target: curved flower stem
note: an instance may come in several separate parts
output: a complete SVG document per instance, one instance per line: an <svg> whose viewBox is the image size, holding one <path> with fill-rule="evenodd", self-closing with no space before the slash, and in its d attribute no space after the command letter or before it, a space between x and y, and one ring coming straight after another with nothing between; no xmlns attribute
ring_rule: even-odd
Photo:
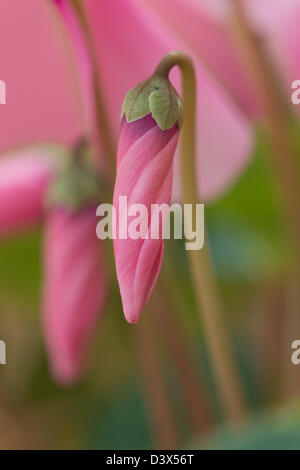
<svg viewBox="0 0 300 470"><path fill-rule="evenodd" d="M227 414L228 419L237 422L244 416L246 409L244 397L233 355L232 346L226 328L222 303L217 286L208 246L206 241L205 247L201 250L188 250L188 256L192 280L194 287L198 308L202 315L203 326L208 348L224 410ZM183 125L181 133L181 155L183 200L185 204L194 204L199 203L197 187L195 165L196 125L196 81L193 61L184 53L175 51L165 56L158 66L155 73L167 76L173 66L179 66L182 76L184 114Z"/></svg>

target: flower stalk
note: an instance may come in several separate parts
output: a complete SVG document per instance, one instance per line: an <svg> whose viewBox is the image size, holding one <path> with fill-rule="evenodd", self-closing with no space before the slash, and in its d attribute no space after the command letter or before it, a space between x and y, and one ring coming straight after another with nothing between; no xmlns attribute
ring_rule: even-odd
<svg viewBox="0 0 300 470"><path fill-rule="evenodd" d="M282 198L285 205L285 211L286 223L294 245L297 246L296 253L300 261L300 221L299 217L300 209L300 195L298 177L297 157L293 148L290 130L291 119L288 113L289 109L284 99L281 94L276 82L276 77L272 69L272 65L260 42L250 28L245 13L244 8L240 0L232 0L232 4L234 8L232 27L234 37L242 52L250 75L253 79L262 104L266 119L265 126L272 148L274 160L274 166L278 176L278 182L281 186L282 194Z"/></svg>
<svg viewBox="0 0 300 470"><path fill-rule="evenodd" d="M214 420L211 403L208 396L206 387L204 385L203 374L199 374L195 367L196 363L189 347L188 339L181 324L178 324L176 307L173 298L167 294L170 290L169 278L162 277L161 282L153 296L153 310L156 329L157 334L159 335L166 353L169 355L178 378L178 382L181 390L189 423L193 429L194 435L201 436L208 432L212 427ZM171 286L171 292L174 287Z"/></svg>
<svg viewBox="0 0 300 470"><path fill-rule="evenodd" d="M201 311L205 337L223 407L228 419L234 422L241 420L245 414L246 408L245 401L236 366L234 361L232 347L224 320L224 313L221 299L217 285L207 242L202 250L188 250L188 257L190 266L191 278L193 283L199 314ZM181 70L182 80L184 116L181 134L181 158L183 202L196 205L199 201L196 181L195 160L196 130L196 83L194 66L192 60L184 53L175 51L166 55L159 64L155 72L158 75L166 77L174 66L178 66Z"/></svg>
<svg viewBox="0 0 300 470"><path fill-rule="evenodd" d="M157 449L179 449L179 438L177 434L175 419L168 395L166 386L163 379L159 365L159 360L153 346L153 339L149 328L150 324L149 320L143 320L136 328L134 336L136 344L137 356L139 363L139 369L141 380L144 390L145 402L149 417L152 427Z"/></svg>
<svg viewBox="0 0 300 470"><path fill-rule="evenodd" d="M285 334L286 348L288 349L294 337L292 333L300 329L299 317L300 305L299 287L300 283L300 221L299 217L300 211L299 170L297 150L294 148L291 130L292 115L287 102L281 94L272 65L261 43L249 26L244 8L240 0L232 0L233 11L232 32L237 44L241 49L249 74L254 82L262 104L265 118L265 129L272 152L274 170L282 200L282 214L293 249L292 269L289 293L290 298L286 308L286 329ZM299 381L295 375L293 367L289 367L285 382L289 382L287 388L293 391L294 397L299 391Z"/></svg>
<svg viewBox="0 0 300 470"><path fill-rule="evenodd" d="M98 131L102 149L107 161L109 173L108 177L113 179L115 171L115 156L116 152L114 138L108 118L108 114L106 110L106 105L98 70L95 48L86 19L84 9L81 0L72 0L72 4L80 22L85 38L93 69L92 85L94 90L95 108L96 119L98 127Z"/></svg>

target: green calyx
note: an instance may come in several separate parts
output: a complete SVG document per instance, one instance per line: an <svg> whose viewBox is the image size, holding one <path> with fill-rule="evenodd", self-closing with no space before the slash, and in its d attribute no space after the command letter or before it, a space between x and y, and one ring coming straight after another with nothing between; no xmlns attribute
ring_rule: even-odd
<svg viewBox="0 0 300 470"><path fill-rule="evenodd" d="M182 121L182 103L180 98L175 89L170 82L168 78L157 74L154 74L139 85L128 92L126 96L122 107L121 120L125 114L127 122L131 123L144 117L151 114L154 119L160 128L165 131L171 128L177 123L180 128Z"/></svg>
<svg viewBox="0 0 300 470"><path fill-rule="evenodd" d="M89 150L86 143L80 142L74 150L65 156L65 160L59 172L56 176L50 187L46 196L46 208L63 207L73 212L78 211L86 207L90 204L98 202L101 196L101 186L99 178L95 170L92 166L89 160Z"/></svg>

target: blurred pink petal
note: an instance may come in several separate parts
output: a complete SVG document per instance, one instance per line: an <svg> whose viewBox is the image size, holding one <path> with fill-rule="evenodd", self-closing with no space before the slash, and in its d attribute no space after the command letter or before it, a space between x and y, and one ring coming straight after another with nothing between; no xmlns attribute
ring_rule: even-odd
<svg viewBox="0 0 300 470"><path fill-rule="evenodd" d="M295 8L299 7L299 0L289 0L288 2L285 0L264 0L251 0L251 3L247 0L243 0L244 7L251 25L256 31L258 33L263 35L268 34L273 34L277 32L283 22L285 22Z"/></svg>
<svg viewBox="0 0 300 470"><path fill-rule="evenodd" d="M278 67L278 71L285 80L287 96L291 96L291 85L294 80L298 80L300 76L300 31L299 27L300 15L300 0L289 0L289 3L282 0L274 0L270 2L266 0L253 0L253 2L245 3L246 10L248 14L249 20L262 39L275 60Z"/></svg>
<svg viewBox="0 0 300 470"><path fill-rule="evenodd" d="M54 152L46 148L33 147L20 150L0 158L0 233L1 235L15 231L37 222L43 217L44 197L55 168Z"/></svg>
<svg viewBox="0 0 300 470"><path fill-rule="evenodd" d="M50 211L46 220L46 235L44 249L44 332L51 368L53 375L58 382L65 384L69 384L80 378L85 365L88 342L103 308L107 290L107 278L105 269L103 265L102 246L96 236L96 207L93 205L77 213L72 213L65 209L59 208Z"/></svg>
<svg viewBox="0 0 300 470"><path fill-rule="evenodd" d="M284 84L286 93L289 99L291 93L291 83L299 78L299 63L300 51L299 32L300 10L300 0L250 0L243 0L243 4L247 17L248 22L276 66L279 77L285 80ZM232 13L231 8L223 9L219 7L212 13L214 17L218 17L220 21L228 22ZM201 0L201 7L209 8L212 0ZM220 4L230 6L230 1L219 0Z"/></svg>
<svg viewBox="0 0 300 470"><path fill-rule="evenodd" d="M115 136L118 132L120 111L123 99L128 90L142 81L152 73L163 55L172 50L181 49L191 54L195 62L197 70L198 92L198 160L199 188L205 199L213 197L225 190L240 173L250 158L252 143L252 136L249 124L236 106L217 83L200 64L199 57L183 40L182 35L178 35L175 30L163 28L158 16L150 15L144 4L134 0L111 0L107 2L97 2L93 0L85 0L84 4L96 47L99 65L99 73L107 108L110 113L111 122L115 130ZM180 82L177 70L171 75L177 88Z"/></svg>
<svg viewBox="0 0 300 470"><path fill-rule="evenodd" d="M1 0L0 15L0 79L6 82L7 88L7 104L0 106L0 126L1 132L0 151L38 141L59 141L66 144L72 143L82 132L80 109L74 79L72 73L70 47L68 51L63 43L69 44L67 36L63 38L62 34L58 34L56 22L48 1L44 0Z"/></svg>
<svg viewBox="0 0 300 470"><path fill-rule="evenodd" d="M224 21L212 14L209 14L204 2L191 0L142 0L146 6L148 5L152 7L152 14L156 16L157 20L163 19L163 25L172 31L176 31L182 42L192 51L199 61L202 61L217 77L225 88L249 117L257 117L260 111L260 107L252 85L245 70L238 51L235 46Z"/></svg>
<svg viewBox="0 0 300 470"><path fill-rule="evenodd" d="M289 85L294 81L300 79L300 31L299 27L300 17L300 0L294 7L289 9L288 14L286 11L285 19L281 22L280 29L280 45L284 53L283 52L284 65L287 66L283 69L287 71L286 75L289 80ZM287 91L291 92L290 86L289 86Z"/></svg>
<svg viewBox="0 0 300 470"><path fill-rule="evenodd" d="M151 116L149 115L128 125L124 116L122 123L118 152L117 171L114 193L114 206L117 216L117 236L120 229L124 229L123 218L120 227L118 223L119 215L119 196L127 196L127 204L144 204L147 208L149 214L151 214L151 204L169 204L171 196L172 184L173 158L178 139L179 131L177 125L167 131L162 131ZM160 239L123 239L115 238L114 243L114 249L117 274L123 305L124 314L128 322L134 323L138 320L142 310L151 294L160 271L163 254L164 244L160 234ZM133 218L129 217L128 225Z"/></svg>

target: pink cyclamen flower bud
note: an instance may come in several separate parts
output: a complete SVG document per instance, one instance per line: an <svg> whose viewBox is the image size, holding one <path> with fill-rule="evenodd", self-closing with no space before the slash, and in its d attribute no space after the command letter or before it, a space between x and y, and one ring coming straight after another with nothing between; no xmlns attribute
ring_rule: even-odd
<svg viewBox="0 0 300 470"><path fill-rule="evenodd" d="M31 148L18 150L0 158L0 235L19 230L39 221L42 217L43 213L44 196L53 175L55 167L54 151L46 147L33 147Z"/></svg>
<svg viewBox="0 0 300 470"><path fill-rule="evenodd" d="M55 379L62 384L69 384L79 379L85 365L88 342L104 305L108 286L104 260L103 248L96 236L96 201L98 189L96 179L86 169L82 162L74 162L68 170L55 183L51 191L48 212L45 223L44 264L44 287L43 296L44 312L43 323L45 339L52 372Z"/></svg>
<svg viewBox="0 0 300 470"><path fill-rule="evenodd" d="M114 207L116 211L117 235L114 241L114 250L117 274L125 317L130 324L137 322L141 313L151 294L159 274L163 257L164 245L162 235L164 220L157 230L159 238L151 237L151 204L169 204L171 198L173 166L173 159L179 136L179 127L181 119L181 103L175 90L167 79L155 75L129 92L124 101L117 159L117 173L114 191ZM141 238L133 239L128 232L131 217L121 213L122 209L119 204L121 196L126 196L128 208L133 204L142 204L147 208L148 218L148 232ZM120 238L119 233L127 231L127 236Z"/></svg>
<svg viewBox="0 0 300 470"><path fill-rule="evenodd" d="M107 290L107 285L105 269L103 265L103 254L95 233L96 217L95 219L96 207L92 205L77 213L63 208L52 209L47 218L45 230L44 259L44 333L53 376L61 383L70 383L78 379L84 367L87 343L94 328L104 304Z"/></svg>

